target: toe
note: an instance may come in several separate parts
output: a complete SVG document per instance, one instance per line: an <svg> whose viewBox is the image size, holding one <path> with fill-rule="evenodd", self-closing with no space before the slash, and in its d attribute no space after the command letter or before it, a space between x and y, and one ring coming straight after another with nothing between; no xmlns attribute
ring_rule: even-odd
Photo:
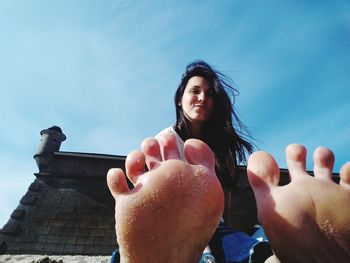
<svg viewBox="0 0 350 263"><path fill-rule="evenodd" d="M128 186L126 178L124 173L121 169L117 168L112 168L114 169L110 169L107 174L107 184L110 191L114 198L118 197L116 196L118 195L129 191L130 190Z"/></svg>
<svg viewBox="0 0 350 263"><path fill-rule="evenodd" d="M340 171L340 185L344 186L350 189L350 162L346 162L342 167Z"/></svg>
<svg viewBox="0 0 350 263"><path fill-rule="evenodd" d="M158 138L159 146L160 144L160 149L163 160L176 159L180 159L180 156L177 144L175 135L174 134L166 133L164 134L163 134Z"/></svg>
<svg viewBox="0 0 350 263"><path fill-rule="evenodd" d="M144 173L145 173L145 155L140 151L134 151L130 153L129 153L126 159L125 165L126 169L126 172L127 176L134 185L136 184L138 177Z"/></svg>
<svg viewBox="0 0 350 263"><path fill-rule="evenodd" d="M144 140L141 145L141 151L144 153L147 167L151 170L157 167L162 160L159 142L154 138L148 138Z"/></svg>
<svg viewBox="0 0 350 263"><path fill-rule="evenodd" d="M291 179L294 179L299 177L300 176L304 176L306 171L306 157L307 151L305 147L303 145L299 144L291 144L287 146L286 151L286 156L287 164L289 172Z"/></svg>
<svg viewBox="0 0 350 263"><path fill-rule="evenodd" d="M313 156L314 166L314 176L320 179L330 181L332 177L332 172L335 160L334 155L329 149L322 147L318 147L315 151Z"/></svg>
<svg viewBox="0 0 350 263"><path fill-rule="evenodd" d="M278 185L279 179L279 169L278 165L273 157L267 152L260 151L254 153L250 156L248 160L247 171L249 181L255 193L258 189L264 189L272 187Z"/></svg>
<svg viewBox="0 0 350 263"><path fill-rule="evenodd" d="M199 140L195 139L190 139L185 142L184 148L184 152L186 159L190 164L199 165L203 165L210 169L214 170L215 168L215 160L214 155L209 146L205 143Z"/></svg>

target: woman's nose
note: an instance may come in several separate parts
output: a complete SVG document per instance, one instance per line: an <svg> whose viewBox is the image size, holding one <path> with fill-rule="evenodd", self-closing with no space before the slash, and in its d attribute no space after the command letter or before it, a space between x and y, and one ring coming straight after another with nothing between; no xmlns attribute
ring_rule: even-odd
<svg viewBox="0 0 350 263"><path fill-rule="evenodd" d="M201 92L198 96L198 100L201 101L205 101L206 97L205 93L203 92Z"/></svg>

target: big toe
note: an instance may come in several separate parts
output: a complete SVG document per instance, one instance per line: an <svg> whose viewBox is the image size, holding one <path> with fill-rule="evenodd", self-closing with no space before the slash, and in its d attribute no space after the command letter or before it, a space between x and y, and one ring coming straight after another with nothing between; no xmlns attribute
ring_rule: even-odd
<svg viewBox="0 0 350 263"><path fill-rule="evenodd" d="M346 187L350 189L350 162L346 162L342 167L340 171L340 183L341 185Z"/></svg>
<svg viewBox="0 0 350 263"><path fill-rule="evenodd" d="M185 142L184 147L184 152L187 162L191 164L199 165L203 165L209 168L210 169L214 169L215 167L215 160L214 155L209 146L205 143L199 140L195 139L190 139Z"/></svg>
<svg viewBox="0 0 350 263"><path fill-rule="evenodd" d="M279 168L274 158L267 152L260 151L252 154L249 158L247 168L247 172L249 181L255 193L261 190L265 190L271 187L278 185L279 179Z"/></svg>

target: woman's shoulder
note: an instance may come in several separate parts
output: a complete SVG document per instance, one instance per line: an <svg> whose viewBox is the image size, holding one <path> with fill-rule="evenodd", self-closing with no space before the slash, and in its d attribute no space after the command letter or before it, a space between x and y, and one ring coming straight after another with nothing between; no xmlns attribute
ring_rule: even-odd
<svg viewBox="0 0 350 263"><path fill-rule="evenodd" d="M173 126L170 126L160 131L155 137L156 138L157 138L161 135L167 133L176 134L177 136L177 134Z"/></svg>

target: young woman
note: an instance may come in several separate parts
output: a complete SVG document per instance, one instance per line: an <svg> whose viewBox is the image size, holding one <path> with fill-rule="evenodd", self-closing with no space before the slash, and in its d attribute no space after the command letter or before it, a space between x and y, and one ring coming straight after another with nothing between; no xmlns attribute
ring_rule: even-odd
<svg viewBox="0 0 350 263"><path fill-rule="evenodd" d="M227 77L214 69L204 61L198 60L188 64L177 89L174 98L176 110L176 124L160 132L156 138L165 132L175 134L181 158L185 160L183 151L184 141L190 138L200 139L209 145L216 157L216 173L225 193L225 207L222 221L219 225L210 242L203 252L201 262L264 262L272 253L269 245L266 241L260 241L242 232L232 230L225 224L229 224L231 201L231 191L236 183L234 174L236 163L246 162L246 154L252 153L253 146L245 137L249 137L249 133L234 111L232 102L229 94L232 93L232 101L238 92L231 84ZM111 262L119 262L119 254L117 250L112 257Z"/></svg>
<svg viewBox="0 0 350 263"><path fill-rule="evenodd" d="M250 138L249 133L233 109L233 101L235 96L238 92L230 83L229 79L221 73L213 69L210 65L201 60L197 60L188 64L177 89L174 98L176 110L176 121L175 125L167 128L160 132L156 137L164 133L171 133L176 135L180 155L184 160L183 151L184 141L190 138L200 139L208 144L215 155L216 159L216 173L224 190L225 196L225 206L223 218L227 225L229 223L231 202L231 190L236 183L234 174L236 164L242 162L246 162L246 154L252 153L253 149L252 143L246 138ZM234 231L222 222L218 227L210 243L204 251L201 262L223 262L253 262L254 254L259 253L259 258L261 258L261 253L266 254L266 258L272 254L270 247L266 241L261 243L255 238L249 236L242 232ZM229 95L232 94L232 102Z"/></svg>

